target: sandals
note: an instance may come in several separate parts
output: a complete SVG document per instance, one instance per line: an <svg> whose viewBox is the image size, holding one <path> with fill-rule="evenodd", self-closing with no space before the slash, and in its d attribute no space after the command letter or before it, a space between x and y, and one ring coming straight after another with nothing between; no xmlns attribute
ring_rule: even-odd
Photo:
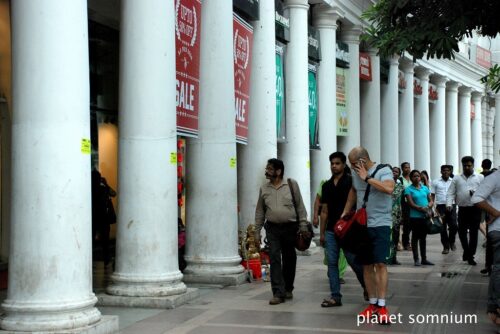
<svg viewBox="0 0 500 334"><path fill-rule="evenodd" d="M327 308L328 307L337 307L342 306L342 303L333 299L324 299L322 303L321 302L321 307Z"/></svg>

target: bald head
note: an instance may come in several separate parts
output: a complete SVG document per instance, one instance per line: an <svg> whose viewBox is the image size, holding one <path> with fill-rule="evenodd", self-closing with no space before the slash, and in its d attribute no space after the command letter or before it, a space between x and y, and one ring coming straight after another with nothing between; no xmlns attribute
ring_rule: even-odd
<svg viewBox="0 0 500 334"><path fill-rule="evenodd" d="M359 146L354 148L350 151L350 152L348 157L350 162L358 161L359 159L363 159L367 161L370 161L370 158L368 152L364 147Z"/></svg>

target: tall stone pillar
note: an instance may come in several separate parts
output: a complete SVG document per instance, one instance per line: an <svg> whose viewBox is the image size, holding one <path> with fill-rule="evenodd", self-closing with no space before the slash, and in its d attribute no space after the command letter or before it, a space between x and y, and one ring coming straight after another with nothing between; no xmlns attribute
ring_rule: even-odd
<svg viewBox="0 0 500 334"><path fill-rule="evenodd" d="M382 85L381 88L381 156L381 162L388 163L394 166L399 166L400 162L399 155L399 142L404 140L399 139L399 112L398 73L398 66L399 64L397 56L394 56L389 59L390 66L389 71L389 77L387 85Z"/></svg>
<svg viewBox="0 0 500 334"><path fill-rule="evenodd" d="M488 96L486 95L481 102L481 115L482 133L481 137L482 139L483 159L487 158L491 160L490 149L491 145L490 141L492 138L490 119L490 115L488 105Z"/></svg>
<svg viewBox="0 0 500 334"><path fill-rule="evenodd" d="M458 122L459 156L460 160L464 156L469 156L472 154L471 145L471 122L470 115L471 93L471 88L463 86L459 90L459 101ZM459 170L461 170L461 165L459 165Z"/></svg>
<svg viewBox="0 0 500 334"><path fill-rule="evenodd" d="M414 122L415 140L414 144L415 160L414 167L419 170L426 170L430 175L430 140L429 107L429 96L428 92L429 84L429 75L432 73L428 70L420 67L416 69L416 73L422 87L422 93L421 97L415 100Z"/></svg>
<svg viewBox="0 0 500 334"><path fill-rule="evenodd" d="M437 76L433 76L433 80L437 87L437 91L438 99L436 100L430 113L430 140L431 166L432 174L429 176L433 179L440 177L440 166L446 163L446 153L447 149L446 144L446 82L449 80L445 77L436 75Z"/></svg>
<svg viewBox="0 0 500 334"><path fill-rule="evenodd" d="M341 37L344 42L348 44L349 50L349 69L347 88L348 100L347 105L349 125L349 132L348 136L338 138L340 150L344 151L347 155L352 148L361 145L361 126L360 103L360 90L359 67L359 46L360 42L359 37L362 32L361 28L358 26L345 26L342 32Z"/></svg>
<svg viewBox="0 0 500 334"><path fill-rule="evenodd" d="M406 90L401 94L399 102L399 149L399 158L400 162L409 162L413 169L414 165L414 92L413 88L414 76L414 63L406 59L400 59L400 64L401 68L404 73L404 78L406 82Z"/></svg>
<svg viewBox="0 0 500 334"><path fill-rule="evenodd" d="M475 113L474 118L471 122L471 146L472 155L476 162L475 166L479 168L483 157L482 129L482 105L481 101L484 93L474 91L472 94L472 102L474 106Z"/></svg>
<svg viewBox="0 0 500 334"><path fill-rule="evenodd" d="M446 125L445 129L446 135L446 164L454 165L454 172L458 173L460 166L459 151L458 128L458 91L459 83L455 82L448 82L446 86L446 97L445 101L446 105Z"/></svg>
<svg viewBox="0 0 500 334"><path fill-rule="evenodd" d="M360 83L361 97L361 106L360 110L361 114L361 145L367 149L373 161L380 162L381 156L381 97L380 93L381 89L380 78L380 60L376 49L370 49L368 53L371 61L371 69L372 81L366 81L362 80Z"/></svg>
<svg viewBox="0 0 500 334"><path fill-rule="evenodd" d="M0 328L10 331L37 332L87 331L111 333L119 329L116 317L106 325L95 305L97 299L92 291L91 206L89 88L89 76L87 2L83 0L69 1L55 0L50 2L30 1L15 1L11 2L12 48L13 67L12 72L13 96L12 147L11 234L7 299L3 300Z"/></svg>
<svg viewBox="0 0 500 334"><path fill-rule="evenodd" d="M120 56L120 92L118 178L119 203L117 231L116 266L106 293L120 297L104 298L103 305L136 305L141 300L154 304L153 298L184 294L187 290L178 267L177 255L177 184L176 163L171 161L171 156L176 154L175 39L175 14L167 3L161 0L153 0L146 2L123 0L121 4Z"/></svg>
<svg viewBox="0 0 500 334"><path fill-rule="evenodd" d="M290 41L287 46L285 71L286 103L286 132L287 142L279 145L279 155L285 165L285 178L290 177L296 179L300 187L306 209L310 215L310 170L309 142L308 89L308 11L309 6L307 0L285 0L285 9L289 11L290 27Z"/></svg>
<svg viewBox="0 0 500 334"><path fill-rule="evenodd" d="M187 143L186 182L186 255L187 267L184 271L184 282L212 283L234 285L244 282L245 278L238 250L237 178L236 163L235 114L233 52L233 14L231 1L208 0L203 2L201 33L200 68L200 100L199 135L197 139L189 139Z"/></svg>
<svg viewBox="0 0 500 334"><path fill-rule="evenodd" d="M329 159L329 155L337 150L337 145L336 126L337 122L336 111L336 95L331 93L336 91L336 37L337 21L340 15L328 5L321 5L314 8L313 14L314 24L320 33L320 39L322 59L318 69L318 98L320 127L319 128L319 141L321 149L311 151L312 168L311 179L311 198L314 200L321 181L330 178L331 174Z"/></svg>
<svg viewBox="0 0 500 334"><path fill-rule="evenodd" d="M240 212L240 230L255 222L255 209L260 187L265 181L264 170L267 160L277 156L276 113L276 72L275 49L275 10L273 1L259 1L260 19L252 24L254 29L253 35L252 64L252 69L250 87L250 108L248 130L248 145L238 145L238 196Z"/></svg>

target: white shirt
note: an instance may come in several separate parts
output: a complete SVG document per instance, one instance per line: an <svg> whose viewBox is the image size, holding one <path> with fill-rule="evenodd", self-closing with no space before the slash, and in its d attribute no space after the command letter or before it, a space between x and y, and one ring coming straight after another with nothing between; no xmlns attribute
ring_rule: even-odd
<svg viewBox="0 0 500 334"><path fill-rule="evenodd" d="M471 201L471 191L475 192L481 182L484 178L484 176L480 174L473 173L471 176L467 177L462 174L454 177L450 186L448 190L446 198L447 206L452 206L454 199L456 204L460 207L470 207L474 205Z"/></svg>
<svg viewBox="0 0 500 334"><path fill-rule="evenodd" d="M493 207L498 210L500 209L500 169L486 177L480 185L478 189L474 194L471 200L474 204L481 202L485 200ZM488 227L488 233L492 231L500 231L500 218L496 218Z"/></svg>
<svg viewBox="0 0 500 334"><path fill-rule="evenodd" d="M435 193L435 204L437 205L441 205L446 204L446 198L448 190L451 184L453 179L449 177L447 181L445 181L441 176L439 179L435 179L432 183L432 185L431 190L434 195Z"/></svg>

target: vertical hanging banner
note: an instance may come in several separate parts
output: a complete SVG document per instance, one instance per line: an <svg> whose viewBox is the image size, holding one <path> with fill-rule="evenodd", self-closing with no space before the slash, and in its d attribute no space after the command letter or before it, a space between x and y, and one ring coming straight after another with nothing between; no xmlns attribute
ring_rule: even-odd
<svg viewBox="0 0 500 334"><path fill-rule="evenodd" d="M284 69L283 63L284 53L284 46L276 45L276 105L276 120L277 138L279 142L284 142L285 138L285 92Z"/></svg>
<svg viewBox="0 0 500 334"><path fill-rule="evenodd" d="M371 59L368 53L360 52L359 53L359 71L360 79L368 81L372 81L371 66Z"/></svg>
<svg viewBox="0 0 500 334"><path fill-rule="evenodd" d="M337 120L337 136L349 136L349 118L347 106L348 100L347 82L348 78L348 69L336 67L336 98Z"/></svg>
<svg viewBox="0 0 500 334"><path fill-rule="evenodd" d="M199 102L199 80L200 58L200 38L201 16L201 0L175 0L175 9L176 15L175 24L176 46L176 100L177 130L178 134L193 137L197 137L198 133Z"/></svg>
<svg viewBox="0 0 500 334"><path fill-rule="evenodd" d="M250 96L251 57L253 36L253 28L241 18L237 15L233 13L233 44L234 74L235 96L236 132L236 142L246 144L248 139L248 112Z"/></svg>
<svg viewBox="0 0 500 334"><path fill-rule="evenodd" d="M310 149L319 149L319 133L318 112L317 89L317 69L316 65L309 64L308 71L308 82L309 116L309 129L310 145Z"/></svg>

